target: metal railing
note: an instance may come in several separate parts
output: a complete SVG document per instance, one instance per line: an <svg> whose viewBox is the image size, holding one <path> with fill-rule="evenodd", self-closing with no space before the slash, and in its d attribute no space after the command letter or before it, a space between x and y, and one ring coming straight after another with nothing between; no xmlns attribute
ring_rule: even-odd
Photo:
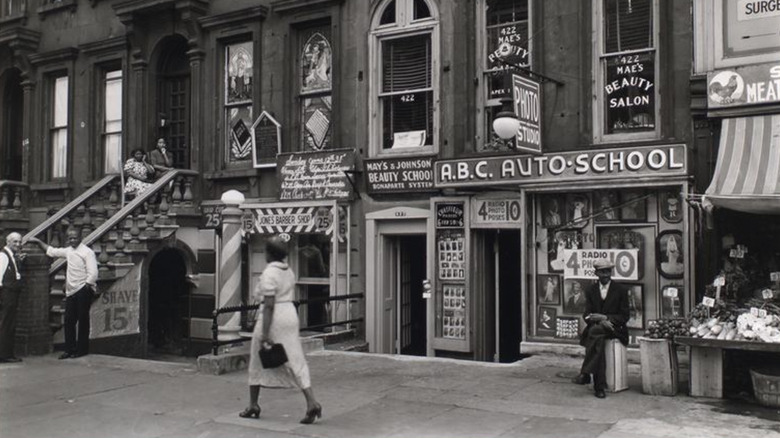
<svg viewBox="0 0 780 438"><path fill-rule="evenodd" d="M212 315L212 351L213 355L217 355L220 346L233 344L242 342L252 337L239 335L239 339L221 340L218 339L219 330L218 321L218 317L223 314L239 312L255 312L259 309L261 304L247 304L236 306L228 306L214 310ZM301 305L309 305L310 303L340 301L345 301L364 298L364 294L361 293L342 295L296 300L292 301L298 310ZM363 322L363 317L350 319L322 324L300 327L300 331L309 330L317 330L335 326L345 325Z"/></svg>

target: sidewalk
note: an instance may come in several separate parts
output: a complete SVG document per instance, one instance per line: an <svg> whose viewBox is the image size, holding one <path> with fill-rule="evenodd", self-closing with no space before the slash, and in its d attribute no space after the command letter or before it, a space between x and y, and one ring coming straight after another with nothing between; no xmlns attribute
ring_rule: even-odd
<svg viewBox="0 0 780 438"><path fill-rule="evenodd" d="M239 418L237 414L248 402L245 371L218 376L197 373L194 363L174 364L96 355L58 362L55 355L25 358L22 364L0 364L0 438L165 437L346 437L506 437L695 438L704 437L753 438L780 437L780 411L716 400L642 395L638 366L631 366L631 389L598 401L590 389L568 383L578 368L579 359L560 356L534 356L513 364L488 364L462 361L326 351L308 354L315 394L323 406L323 419L311 426L297 423L306 410L302 394L294 389L261 389L261 420Z"/></svg>

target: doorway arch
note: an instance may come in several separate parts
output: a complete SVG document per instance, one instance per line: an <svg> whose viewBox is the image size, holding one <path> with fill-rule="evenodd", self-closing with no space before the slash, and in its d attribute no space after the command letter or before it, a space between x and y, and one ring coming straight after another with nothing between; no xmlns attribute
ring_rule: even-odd
<svg viewBox="0 0 780 438"><path fill-rule="evenodd" d="M187 280L187 259L183 251L173 246L159 250L151 259L148 271L148 291L147 348L150 355L168 354L177 355L185 355L189 345L190 301L190 286Z"/></svg>
<svg viewBox="0 0 780 438"><path fill-rule="evenodd" d="M22 181L23 175L23 129L24 101L22 85L22 75L20 70L16 68L10 68L0 76L0 90L2 94L2 103L0 123L0 179Z"/></svg>
<svg viewBox="0 0 780 438"><path fill-rule="evenodd" d="M172 155L174 168L190 169L191 83L191 73L189 59L187 54L188 48L187 40L182 35L173 35L165 38L158 45L155 70L156 100L155 109L157 129L150 147L154 147L157 138L162 137L167 140L168 150Z"/></svg>

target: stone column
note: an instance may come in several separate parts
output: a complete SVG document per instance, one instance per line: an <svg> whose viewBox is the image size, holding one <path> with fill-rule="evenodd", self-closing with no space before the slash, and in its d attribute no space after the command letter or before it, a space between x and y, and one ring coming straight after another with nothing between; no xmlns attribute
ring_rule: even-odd
<svg viewBox="0 0 780 438"><path fill-rule="evenodd" d="M27 243L22 250L28 255L20 268L25 283L25 287L20 297L17 317L16 346L16 351L20 356L49 354L53 349L53 336L50 324L50 285L49 268L52 262L37 245Z"/></svg>
<svg viewBox="0 0 780 438"><path fill-rule="evenodd" d="M222 212L222 238L220 271L219 269L220 287L218 301L219 308L231 306L237 306L241 304L241 218L244 212L237 207L245 199L239 191L231 190L222 195L221 200L227 205ZM218 339L224 340L239 339L238 332L240 328L240 312L233 312L220 315L218 319L219 328Z"/></svg>

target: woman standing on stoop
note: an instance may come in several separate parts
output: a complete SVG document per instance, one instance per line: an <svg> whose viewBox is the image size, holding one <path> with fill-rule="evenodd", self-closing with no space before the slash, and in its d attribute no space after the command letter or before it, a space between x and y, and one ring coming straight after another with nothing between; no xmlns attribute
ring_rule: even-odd
<svg viewBox="0 0 780 438"><path fill-rule="evenodd" d="M311 386L309 370L300 340L299 321L296 308L293 302L296 280L293 272L285 261L288 254L287 243L278 236L273 236L266 241L265 248L267 264L254 291L254 299L262 299L252 337L248 375L250 395L249 406L238 415L244 418L259 418L261 409L258 403L260 386L271 387L291 387L296 386L301 389L305 397L307 406L306 415L300 422L304 424L312 424L316 418L321 417L322 407L315 399ZM280 367L270 369L263 368L259 356L260 346L269 345L273 343L282 343L289 361Z"/></svg>

